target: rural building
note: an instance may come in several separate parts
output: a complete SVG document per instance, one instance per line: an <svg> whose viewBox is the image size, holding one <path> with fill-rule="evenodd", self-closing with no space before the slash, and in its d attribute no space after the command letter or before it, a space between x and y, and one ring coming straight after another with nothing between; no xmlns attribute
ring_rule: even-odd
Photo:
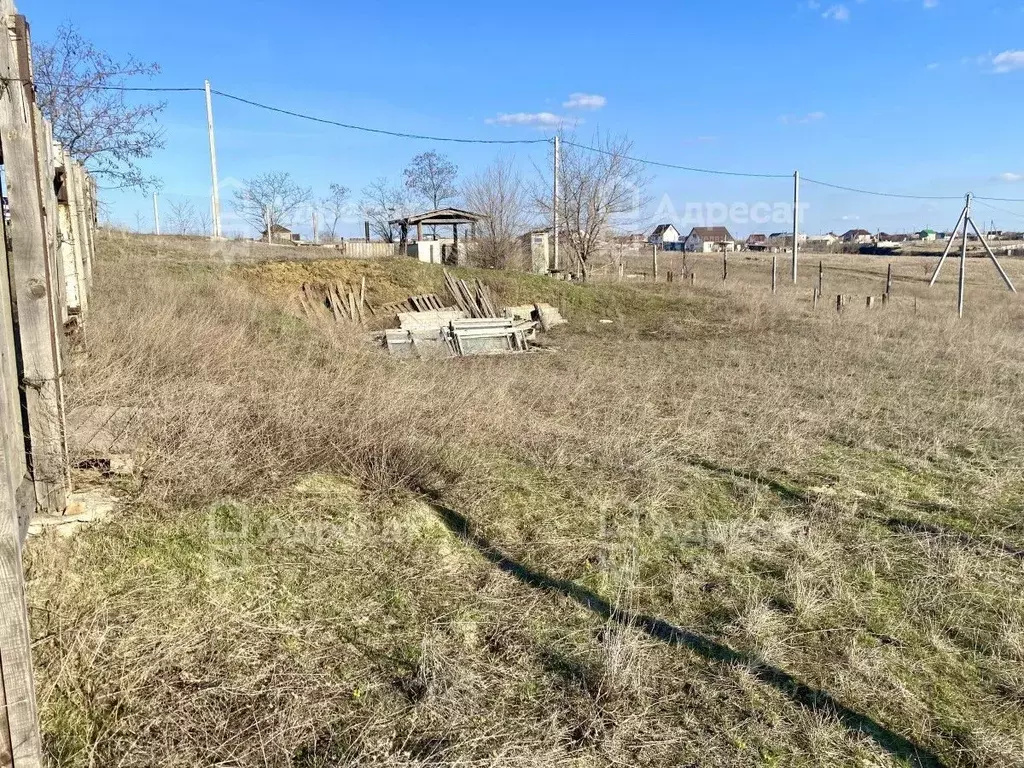
<svg viewBox="0 0 1024 768"><path fill-rule="evenodd" d="M656 227L652 234L648 237L648 243L658 245L664 245L670 243L678 243L681 239L681 235L677 229L671 224L663 224Z"/></svg>
<svg viewBox="0 0 1024 768"><path fill-rule="evenodd" d="M271 226L273 242L293 243L297 243L301 241L301 235L293 232L284 226L275 224ZM262 239L269 242L266 229L261 234Z"/></svg>
<svg viewBox="0 0 1024 768"><path fill-rule="evenodd" d="M467 226L471 228L470 239L475 240L476 225L486 217L484 215L455 208L443 208L392 220L388 224L398 227L400 232L399 252L404 253L424 263L440 263L458 266L464 255L465 248L460 246L458 226ZM442 240L435 237L429 240L424 239L424 228L427 227L434 231L439 227L452 227L452 239ZM416 241L410 245L409 232L411 227L415 227Z"/></svg>
<svg viewBox="0 0 1024 768"><path fill-rule="evenodd" d="M833 233L831 233L816 235L809 235L806 240L806 241L809 246L820 247L830 247L839 241L839 237Z"/></svg>
<svg viewBox="0 0 1024 768"><path fill-rule="evenodd" d="M768 248L768 237L764 234L756 233L749 236L746 241L746 248L751 251L766 251Z"/></svg>
<svg viewBox="0 0 1024 768"><path fill-rule="evenodd" d="M843 234L842 239L844 243L863 244L870 244L873 240L871 233L863 229L853 229Z"/></svg>
<svg viewBox="0 0 1024 768"><path fill-rule="evenodd" d="M529 261L531 272L538 274L547 274L551 264L551 229L536 229L527 233L520 238L520 242L523 248L529 255Z"/></svg>
<svg viewBox="0 0 1024 768"><path fill-rule="evenodd" d="M923 241L934 241L937 239L937 235L936 231L929 229L925 229L918 233L919 239Z"/></svg>
<svg viewBox="0 0 1024 768"><path fill-rule="evenodd" d="M736 241L725 227L694 227L684 242L684 251L689 252L702 253L725 252L732 252L736 250Z"/></svg>

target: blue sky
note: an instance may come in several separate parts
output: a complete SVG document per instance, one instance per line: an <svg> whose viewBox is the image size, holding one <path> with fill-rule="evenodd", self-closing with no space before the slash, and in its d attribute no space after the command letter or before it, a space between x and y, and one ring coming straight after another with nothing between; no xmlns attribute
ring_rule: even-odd
<svg viewBox="0 0 1024 768"><path fill-rule="evenodd" d="M736 171L792 174L858 187L911 194L1024 198L1024 148L1020 140L1024 106L1024 0L726 0L718 2L649 1L627 8L610 0L500 3L435 2L433 16L423 17L420 2L357 3L178 0L174 4L115 0L84 5L80 0L18 0L39 40L67 19L113 56L133 55L162 65L160 77L140 84L199 87L207 77L215 88L255 100L344 122L417 133L491 139L543 138L557 117L575 124L578 138L589 139L595 130L630 133L637 155L671 163ZM514 154L525 175L546 164L544 145L501 150L492 146L441 145L351 132L266 113L220 99L215 104L221 178L238 180L268 170L284 170L322 194L333 181L357 191L379 175L397 180L411 156L431 148L448 153L467 176L502 152ZM940 229L954 225L961 203L872 198L804 184L805 231ZM203 205L210 186L203 97L197 94L170 94L163 118L168 146L145 166L164 181L164 197L190 196ZM688 205L782 203L792 199L791 180L735 179L655 169L648 218L684 213ZM152 205L140 195L109 194L109 217L122 223L148 225ZM979 207L976 217L1008 229L1023 229L1024 203L992 203L1003 211ZM787 227L730 221L735 234Z"/></svg>

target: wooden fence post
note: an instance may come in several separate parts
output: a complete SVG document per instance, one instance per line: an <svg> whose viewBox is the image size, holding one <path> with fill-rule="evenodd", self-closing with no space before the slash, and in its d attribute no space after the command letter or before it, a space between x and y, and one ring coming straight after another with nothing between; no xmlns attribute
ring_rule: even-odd
<svg viewBox="0 0 1024 768"><path fill-rule="evenodd" d="M728 253L723 250L723 281L726 281L728 278Z"/></svg>
<svg viewBox="0 0 1024 768"><path fill-rule="evenodd" d="M892 285L892 263L888 264L887 273L886 287L885 294L886 298L891 293Z"/></svg>
<svg viewBox="0 0 1024 768"><path fill-rule="evenodd" d="M43 762L31 662L31 650L22 561L21 543L29 507L34 507L35 491L25 480L28 470L22 400L19 389L21 367L18 353L19 339L15 324L13 288L20 288L11 272L14 255L6 252L0 262L0 765L16 768L41 768ZM15 209L28 215L10 234L17 244L40 243L44 236L42 225L30 226L40 215L31 114L25 108L24 86L16 83L19 76L15 51L17 21L11 0L0 0L0 76L7 80L0 92L0 134L12 219ZM40 309L30 305L39 299L30 299L29 314L51 324L53 315L45 301ZM7 229L4 217L0 215L0 233ZM29 489L27 497L20 490Z"/></svg>
<svg viewBox="0 0 1024 768"><path fill-rule="evenodd" d="M771 290L774 295L777 291L777 256L773 255L772 259L771 278Z"/></svg>
<svg viewBox="0 0 1024 768"><path fill-rule="evenodd" d="M52 513L62 513L65 507L68 464L63 424L63 395L60 377L60 341L63 329L58 324L59 310L44 204L46 199L39 169L40 152L34 91L30 79L28 28L23 16L7 16L8 23L13 19L13 46L9 38L0 41L0 76L20 83L10 84L0 100L0 136L7 182L11 223L11 249L7 255L15 311L13 317L18 339L19 371L23 408L28 420L26 427L30 471L35 485L36 506ZM52 194L52 178L47 180ZM0 32L11 34L8 27Z"/></svg>

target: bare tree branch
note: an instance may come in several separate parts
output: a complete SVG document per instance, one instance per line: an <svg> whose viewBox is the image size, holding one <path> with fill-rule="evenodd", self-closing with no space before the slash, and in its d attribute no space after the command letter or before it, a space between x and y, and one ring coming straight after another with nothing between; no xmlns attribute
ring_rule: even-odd
<svg viewBox="0 0 1024 768"><path fill-rule="evenodd" d="M165 109L166 103L131 103L126 92L97 88L123 86L130 78L157 75L160 70L159 65L142 63L130 57L124 61L117 61L84 38L75 27L66 24L59 27L53 41L33 44L33 59L37 101L43 113L53 124L55 137L77 159L115 188L151 189L158 186L157 180L144 174L138 163L164 147L163 130L156 124L156 117Z"/></svg>
<svg viewBox="0 0 1024 768"><path fill-rule="evenodd" d="M295 183L288 172L270 172L246 181L242 187L234 191L234 210L245 221L270 241L275 228L289 226L301 208L312 201L312 191Z"/></svg>
<svg viewBox="0 0 1024 768"><path fill-rule="evenodd" d="M643 206L647 203L646 188L650 180L642 163L630 158L633 145L626 135L603 137L596 133L591 144L592 149L576 145L576 141L562 143L559 183L561 192L558 209L560 243L564 243L575 260L582 277L586 281L591 260L615 226L629 223L623 220L632 218L639 219ZM552 208L552 198L549 179L545 177L536 187L534 194L537 210L550 220Z"/></svg>
<svg viewBox="0 0 1024 768"><path fill-rule="evenodd" d="M415 156L403 173L406 187L434 209L441 208L444 203L456 199L459 194L455 184L459 169L447 156L431 151Z"/></svg>
<svg viewBox="0 0 1024 768"><path fill-rule="evenodd" d="M410 206L403 189L391 185L385 177L380 177L363 189L360 210L370 225L372 233L384 241L390 243L397 242L399 238L397 230L389 221L408 215Z"/></svg>
<svg viewBox="0 0 1024 768"><path fill-rule="evenodd" d="M463 189L463 195L468 209L486 216L477 226L477 238L472 247L472 256L479 266L494 268L523 267L523 255L519 239L529 225L529 213L531 206L530 193L520 174L516 170L513 157L499 157L483 171L466 182Z"/></svg>
<svg viewBox="0 0 1024 768"><path fill-rule="evenodd" d="M332 183L329 187L329 193L319 202L319 208L324 212L324 235L328 242L336 241L338 226L340 222L348 212L348 201L351 191L343 185Z"/></svg>

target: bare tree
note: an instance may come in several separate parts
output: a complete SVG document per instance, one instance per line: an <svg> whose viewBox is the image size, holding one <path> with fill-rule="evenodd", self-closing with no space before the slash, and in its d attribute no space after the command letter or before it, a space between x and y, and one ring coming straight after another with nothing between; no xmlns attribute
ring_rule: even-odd
<svg viewBox="0 0 1024 768"><path fill-rule="evenodd" d="M587 279L591 260L614 226L630 215L638 217L646 201L645 190L650 180L642 163L631 158L633 145L626 135L604 136L597 133L588 148L571 139L562 141L559 181L560 191L558 213L560 243L564 244L575 261L583 281ZM535 191L536 209L551 221L552 199L549 177L545 176Z"/></svg>
<svg viewBox="0 0 1024 768"><path fill-rule="evenodd" d="M473 255L480 266L495 268L523 267L519 238L528 226L531 206L530 192L515 167L514 158L500 157L480 173L466 182L463 189L463 196L468 208L486 216L477 226L477 239L473 246Z"/></svg>
<svg viewBox="0 0 1024 768"><path fill-rule="evenodd" d="M295 183L288 172L270 172L246 181L242 187L234 191L234 210L241 218L258 231L262 231L268 242L272 241L272 234L277 228L290 225L301 208L312 201L312 190Z"/></svg>
<svg viewBox="0 0 1024 768"><path fill-rule="evenodd" d="M196 208L190 200L170 200L167 204L168 211L167 226L170 233L181 235L194 234L198 229L198 216Z"/></svg>
<svg viewBox="0 0 1024 768"><path fill-rule="evenodd" d="M142 63L130 57L123 61L117 61L83 37L74 26L67 24L60 26L53 41L33 45L33 60L37 102L45 116L51 121L56 139L77 159L115 188L147 189L158 186L156 179L145 175L137 163L164 147L163 132L155 120L165 107L165 103L133 103L128 93L115 89L125 85L130 78L154 76L160 72L159 65Z"/></svg>
<svg viewBox="0 0 1024 768"><path fill-rule="evenodd" d="M372 233L384 241L390 243L398 242L399 234L396 228L388 222L408 214L409 205L405 193L401 188L391 185L385 177L380 177L363 189L360 210L370 225Z"/></svg>
<svg viewBox="0 0 1024 768"><path fill-rule="evenodd" d="M440 208L443 204L456 198L458 193L455 183L458 173L458 168L447 156L431 151L415 156L403 172L406 188L435 209Z"/></svg>
<svg viewBox="0 0 1024 768"><path fill-rule="evenodd" d="M350 189L340 184L332 183L329 187L329 192L320 202L319 207L324 215L323 223L325 239L329 242L337 241L338 225L348 212L348 201L350 193Z"/></svg>

